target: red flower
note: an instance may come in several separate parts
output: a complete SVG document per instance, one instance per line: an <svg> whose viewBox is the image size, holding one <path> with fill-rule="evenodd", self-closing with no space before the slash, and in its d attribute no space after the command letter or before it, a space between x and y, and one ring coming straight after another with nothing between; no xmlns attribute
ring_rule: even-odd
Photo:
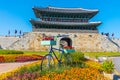
<svg viewBox="0 0 120 80"><path fill-rule="evenodd" d="M41 40L54 40L54 37L52 36L48 37L46 37Z"/></svg>
<svg viewBox="0 0 120 80"><path fill-rule="evenodd" d="M70 46L64 46L64 49L74 49L74 47Z"/></svg>
<svg viewBox="0 0 120 80"><path fill-rule="evenodd" d="M3 62L5 62L4 56L0 56L0 63Z"/></svg>

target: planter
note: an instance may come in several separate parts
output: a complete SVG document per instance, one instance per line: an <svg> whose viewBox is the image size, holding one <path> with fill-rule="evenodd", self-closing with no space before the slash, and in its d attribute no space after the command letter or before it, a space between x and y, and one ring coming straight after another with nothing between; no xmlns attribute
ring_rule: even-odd
<svg viewBox="0 0 120 80"><path fill-rule="evenodd" d="M85 55L84 57L87 59L90 59L90 57Z"/></svg>
<svg viewBox="0 0 120 80"><path fill-rule="evenodd" d="M103 72L104 76L110 79L111 80L113 80L114 74L112 73L107 73Z"/></svg>
<svg viewBox="0 0 120 80"><path fill-rule="evenodd" d="M100 62L104 62L103 61L107 60L107 57L98 57L98 61Z"/></svg>
<svg viewBox="0 0 120 80"><path fill-rule="evenodd" d="M76 51L73 49L64 49L65 54L66 53L71 53Z"/></svg>
<svg viewBox="0 0 120 80"><path fill-rule="evenodd" d="M96 62L99 62L99 60L97 59L92 59Z"/></svg>
<svg viewBox="0 0 120 80"><path fill-rule="evenodd" d="M43 40L45 41L41 41L41 45L56 45L56 41L52 40Z"/></svg>

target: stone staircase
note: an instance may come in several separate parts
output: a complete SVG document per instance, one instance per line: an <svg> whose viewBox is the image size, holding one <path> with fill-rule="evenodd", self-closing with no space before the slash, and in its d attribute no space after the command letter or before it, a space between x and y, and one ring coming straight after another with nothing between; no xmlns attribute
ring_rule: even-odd
<svg viewBox="0 0 120 80"><path fill-rule="evenodd" d="M20 38L16 37L8 37L0 36L0 48L3 49L7 49L7 47L11 45L15 42L18 42Z"/></svg>
<svg viewBox="0 0 120 80"><path fill-rule="evenodd" d="M120 39L118 38L111 38L111 40L118 44L120 47Z"/></svg>
<svg viewBox="0 0 120 80"><path fill-rule="evenodd" d="M13 43L9 46L8 45L7 49L14 50L28 50L29 49L30 41L33 40L34 36L34 34L30 33L25 34L22 38L21 38L17 41Z"/></svg>
<svg viewBox="0 0 120 80"><path fill-rule="evenodd" d="M119 45L118 41L116 41L110 38L108 38L109 40L110 41L118 47L118 53L120 50L120 43Z"/></svg>
<svg viewBox="0 0 120 80"><path fill-rule="evenodd" d="M103 36L101 37L102 41L102 46L103 50L107 52L107 51L112 52L110 51L115 52L119 52L120 50L120 46L117 42L112 40L112 39L105 36Z"/></svg>

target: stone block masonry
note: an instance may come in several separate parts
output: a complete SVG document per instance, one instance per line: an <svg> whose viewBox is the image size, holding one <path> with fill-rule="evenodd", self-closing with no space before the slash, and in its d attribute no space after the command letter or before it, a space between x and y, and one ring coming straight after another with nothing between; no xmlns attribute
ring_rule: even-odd
<svg viewBox="0 0 120 80"><path fill-rule="evenodd" d="M28 33L18 41L13 44L9 47L8 48L8 49L23 50L29 50L42 51L46 51L48 50L48 46L44 46L39 43L42 41L42 35L44 34L48 36L66 35L70 35L67 37L63 37L65 38L69 38L71 41L71 45L75 47L75 50L85 52L106 52L104 51L109 52L115 52L119 51L118 47L108 39L106 39L108 38L97 33L67 33L51 32L46 32L48 33L42 32L31 32L29 33ZM53 47L57 47L58 48L60 44L60 40L63 38L61 37L57 39L57 45Z"/></svg>

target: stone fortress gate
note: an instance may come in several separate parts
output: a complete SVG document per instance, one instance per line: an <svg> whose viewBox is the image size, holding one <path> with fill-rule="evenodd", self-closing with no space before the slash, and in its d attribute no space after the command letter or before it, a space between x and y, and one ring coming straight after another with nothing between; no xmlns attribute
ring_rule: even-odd
<svg viewBox="0 0 120 80"><path fill-rule="evenodd" d="M109 38L98 33L98 28L97 28L101 23L100 21L94 22L90 22L90 19L94 17L99 11L98 10L94 10L79 8L64 8L52 7L48 6L50 7L34 7L32 8L35 14L35 16L39 19L37 20L31 19L30 21L32 25L32 32L29 32L24 35L24 36L5 48L6 49L24 50L35 50L44 51L48 49L48 46L42 46L40 43L42 39L43 34L47 35L48 36L65 36L63 37L59 37L57 40L57 45L54 47L59 47L61 43L64 43L66 45L75 47L75 50L87 52L95 52L112 51L119 51L119 43L120 41L117 41L117 42Z"/></svg>

